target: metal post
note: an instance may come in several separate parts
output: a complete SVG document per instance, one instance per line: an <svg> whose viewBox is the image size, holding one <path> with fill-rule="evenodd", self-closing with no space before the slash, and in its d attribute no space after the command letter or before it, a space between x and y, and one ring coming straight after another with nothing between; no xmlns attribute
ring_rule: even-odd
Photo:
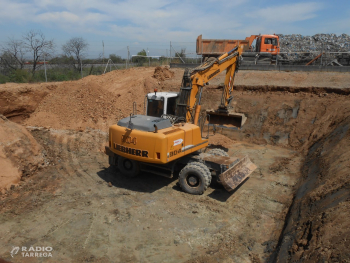
<svg viewBox="0 0 350 263"><path fill-rule="evenodd" d="M44 63L45 75L45 79L47 83L47 76L46 67L45 54L44 55Z"/></svg>
<svg viewBox="0 0 350 263"><path fill-rule="evenodd" d="M149 68L150 66L150 62L149 51L147 47L147 53L149 60Z"/></svg>
<svg viewBox="0 0 350 263"><path fill-rule="evenodd" d="M177 53L175 49L173 49L176 57L176 54L182 62L185 63L184 61L180 56L178 52Z"/></svg>
<svg viewBox="0 0 350 263"><path fill-rule="evenodd" d="M104 63L104 41L102 41L103 49L103 65Z"/></svg>
<svg viewBox="0 0 350 263"><path fill-rule="evenodd" d="M129 46L127 46L127 57L126 66L126 70L128 68L129 58Z"/></svg>
<svg viewBox="0 0 350 263"><path fill-rule="evenodd" d="M80 60L81 64L81 78L83 78L82 65L82 60Z"/></svg>
<svg viewBox="0 0 350 263"><path fill-rule="evenodd" d="M171 49L172 45L171 44L171 40L170 43L170 64L171 62Z"/></svg>

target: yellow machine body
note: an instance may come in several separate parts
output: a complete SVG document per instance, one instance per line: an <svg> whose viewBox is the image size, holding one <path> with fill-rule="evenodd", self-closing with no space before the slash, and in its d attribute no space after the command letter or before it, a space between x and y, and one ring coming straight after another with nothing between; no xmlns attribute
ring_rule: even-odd
<svg viewBox="0 0 350 263"><path fill-rule="evenodd" d="M158 164L164 164L173 161L186 155L208 146L208 139L202 139L201 134L200 127L190 123L184 123L180 124L176 124L171 127L151 132L142 131L134 129L130 129L116 124L109 127L109 146L111 151L120 156L142 162Z"/></svg>
<svg viewBox="0 0 350 263"><path fill-rule="evenodd" d="M204 117L200 117L202 92L204 86L208 85L208 81L212 79L226 69L225 85L218 110L207 113L215 124L227 124L241 127L245 120L244 114L232 113L230 103L233 97L232 93L234 77L239 64L239 57L242 51L242 47L236 47L216 59L207 61L200 66L192 70L185 70L179 93L164 92L148 94L147 99L146 115L129 114L131 116L120 120L116 124L109 127L109 147L105 148L111 165L117 165L122 174L132 177L137 176L141 170L172 178L176 168L180 168L179 177L179 184L184 191L191 194L202 194L210 184L213 173L219 176L221 184L229 191L233 190L249 176L257 168L247 157L241 158L230 157L220 149L214 149L207 152L198 152L207 147L209 142L208 137L202 138L202 132L203 126L199 126L200 121L204 122ZM207 130L209 134L209 121Z"/></svg>

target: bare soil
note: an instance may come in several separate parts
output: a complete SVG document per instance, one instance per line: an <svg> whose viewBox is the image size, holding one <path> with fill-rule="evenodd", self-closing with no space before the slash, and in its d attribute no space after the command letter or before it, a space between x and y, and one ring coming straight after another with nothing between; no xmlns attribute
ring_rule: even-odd
<svg viewBox="0 0 350 263"><path fill-rule="evenodd" d="M0 257L12 262L324 262L349 262L350 207L350 160L348 156L350 145L350 112L349 91L350 75L345 73L256 72L239 71L235 81L236 89L233 95L237 103L236 111L247 115L247 122L241 130L218 130L219 134L210 137L211 146L226 150L230 156L248 154L258 168L234 193L228 193L214 180L203 196L193 196L183 193L177 185L177 176L171 179L145 173L136 178L128 178L121 175L117 168L109 166L103 147L107 140L109 126L132 112L134 100L139 113L143 112L144 95L154 89L179 91L183 70L177 69L136 68L122 71L115 71L102 76L91 76L75 82L28 84L0 84L0 113L7 117L0 120L0 146L7 149L0 160L7 162L18 175L19 180L0 195ZM53 258L25 258L19 253L12 258L9 251L16 246L52 246ZM219 76L206 87L203 96L203 109L215 108L220 100L224 75Z"/></svg>

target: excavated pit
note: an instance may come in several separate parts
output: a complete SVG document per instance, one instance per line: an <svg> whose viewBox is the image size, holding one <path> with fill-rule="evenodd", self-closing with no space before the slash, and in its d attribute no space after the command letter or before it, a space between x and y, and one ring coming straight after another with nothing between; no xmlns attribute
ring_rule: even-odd
<svg viewBox="0 0 350 263"><path fill-rule="evenodd" d="M34 174L27 176L0 195L0 257L15 262L28 262L19 254L12 258L10 252L13 246L53 246L53 258L44 262L271 262L345 262L349 260L350 207L350 158L348 154L350 147L350 103L347 89L309 87L237 85L234 95L237 104L236 111L245 114L248 118L243 128L239 130L218 129L219 134L210 138L210 143L227 151L229 155L248 154L258 168L234 193L228 193L214 181L203 196L193 196L183 193L177 185L177 178L169 179L150 174L143 174L137 178L123 177L117 170L109 166L103 148L107 138L107 127L113 122L109 109L117 113L116 119L128 114L125 111L133 109L122 99L131 94L120 89L117 81L99 91L94 90L113 80L113 74L107 75L96 80L92 79L40 87L13 87L15 92L0 99L0 112L25 127L42 148L43 163ZM140 95L150 91L152 82L161 91L172 86L175 91L182 73L176 71L173 80L159 81L147 78L153 73L150 69L139 82L135 81L131 84L142 111L142 99ZM215 108L220 100L221 92L219 85L211 85L203 93L203 110ZM123 83L130 81L128 71L116 73ZM89 110L96 112L96 102L101 109L91 117ZM57 105L51 106L59 97L66 98ZM23 108L24 114L15 115L15 109ZM87 111L81 107L82 100L88 103ZM108 104L109 99L115 103Z"/></svg>

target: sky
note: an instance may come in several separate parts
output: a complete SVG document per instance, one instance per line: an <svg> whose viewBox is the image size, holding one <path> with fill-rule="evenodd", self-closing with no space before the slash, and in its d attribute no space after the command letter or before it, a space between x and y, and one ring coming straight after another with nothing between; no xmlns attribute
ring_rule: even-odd
<svg viewBox="0 0 350 263"><path fill-rule="evenodd" d="M40 30L47 39L54 39L57 55L62 54L62 45L74 37L81 37L87 41L89 45L87 55L91 58L97 58L103 51L103 41L105 57L111 54L116 54L126 58L128 45L132 56L143 49L150 51L149 56L159 56L169 54L170 41L173 49L179 52L184 47L189 56L195 56L195 40L201 33L204 38L233 39L242 39L253 34L292 34L313 35L319 33L350 34L350 0L320 0L310 1L288 0L273 1L259 0L187 0L122 0L37 0L31 1L9 0L0 0L0 46L5 45L10 38L19 39L30 30Z"/></svg>

